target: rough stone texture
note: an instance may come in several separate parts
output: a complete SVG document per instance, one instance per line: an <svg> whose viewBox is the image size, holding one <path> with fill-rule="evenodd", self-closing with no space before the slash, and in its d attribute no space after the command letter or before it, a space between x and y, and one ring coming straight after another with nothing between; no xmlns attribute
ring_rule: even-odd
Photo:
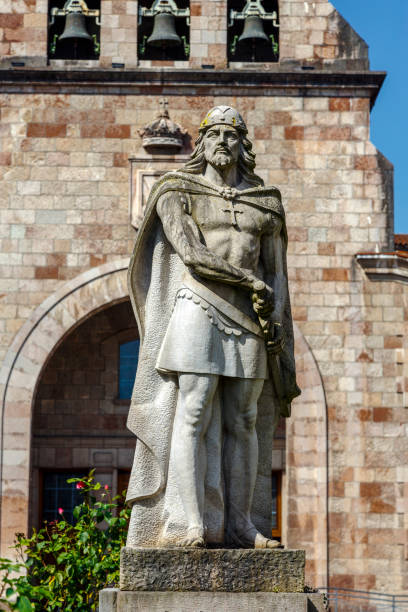
<svg viewBox="0 0 408 612"><path fill-rule="evenodd" d="M303 592L304 582L305 553L301 550L260 550L200 549L194 550L185 548L163 549L132 548L124 547L121 552L120 583L121 590L156 591L212 591L247 592L268 591Z"/></svg>
<svg viewBox="0 0 408 612"><path fill-rule="evenodd" d="M271 612L325 612L323 596L318 594L288 593L238 593L204 592L197 593L191 592L141 592L121 591L113 589L100 590L99 612L132 612L136 610L140 612L213 612L262 612L266 611Z"/></svg>

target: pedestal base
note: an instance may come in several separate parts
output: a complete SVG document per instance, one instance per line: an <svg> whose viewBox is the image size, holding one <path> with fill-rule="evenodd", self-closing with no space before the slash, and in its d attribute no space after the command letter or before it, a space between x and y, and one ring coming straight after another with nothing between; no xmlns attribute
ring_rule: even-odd
<svg viewBox="0 0 408 612"><path fill-rule="evenodd" d="M239 593L217 592L167 592L121 591L117 589L105 589L100 592L99 612L156 612L309 612L326 612L322 595L318 594L290 593Z"/></svg>
<svg viewBox="0 0 408 612"><path fill-rule="evenodd" d="M100 612L195 612L325 612L323 595L304 593L305 552L301 550L207 549L176 548L168 549L159 548L153 549L141 548L137 549L126 547L121 550L120 579L120 589L106 589L100 592Z"/></svg>
<svg viewBox="0 0 408 612"><path fill-rule="evenodd" d="M124 547L121 552L120 575L120 589L124 591L182 591L275 592L304 593L305 550L266 549L225 549L157 548L153 549Z"/></svg>

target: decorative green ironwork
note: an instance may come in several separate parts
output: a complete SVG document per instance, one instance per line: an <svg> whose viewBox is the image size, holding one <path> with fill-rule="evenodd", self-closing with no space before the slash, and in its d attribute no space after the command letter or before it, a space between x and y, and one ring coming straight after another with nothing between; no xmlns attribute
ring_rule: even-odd
<svg viewBox="0 0 408 612"><path fill-rule="evenodd" d="M50 55L54 55L56 52L56 47L57 41L59 37L57 34L54 34L53 39L50 45Z"/></svg>
<svg viewBox="0 0 408 612"><path fill-rule="evenodd" d="M181 36L181 38L183 42L184 51L187 58L189 57L190 51L190 45L187 41L187 40L186 36Z"/></svg>
<svg viewBox="0 0 408 612"><path fill-rule="evenodd" d="M94 51L96 55L99 55L100 53L100 42L99 42L96 34L93 34L92 36L94 43Z"/></svg>
<svg viewBox="0 0 408 612"><path fill-rule="evenodd" d="M148 36L144 35L143 38L142 42L139 45L139 56L142 57L145 55L146 49L146 45L148 37Z"/></svg>
<svg viewBox="0 0 408 612"><path fill-rule="evenodd" d="M272 47L274 55L278 55L279 49L279 45L275 38L273 34L270 34L269 36L271 40Z"/></svg>
<svg viewBox="0 0 408 612"><path fill-rule="evenodd" d="M239 37L238 35L235 35L232 42L230 46L230 49L231 55L235 55L236 51L237 44Z"/></svg>

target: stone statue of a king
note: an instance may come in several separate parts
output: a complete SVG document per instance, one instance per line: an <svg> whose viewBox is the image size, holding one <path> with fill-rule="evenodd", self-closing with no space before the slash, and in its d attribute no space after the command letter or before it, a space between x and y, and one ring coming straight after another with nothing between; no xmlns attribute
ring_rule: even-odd
<svg viewBox="0 0 408 612"><path fill-rule="evenodd" d="M230 106L218 106L210 110L200 125L198 141L189 161L181 170L167 173L154 184L129 269L130 295L140 331L141 350L127 427L138 437L127 497L132 507L127 546L148 547L227 545L249 548L273 548L279 544L271 536L271 462L273 433L280 415L289 416L291 400L301 392L296 385L292 325L287 281L285 216L278 188L264 186L261 178L254 173L255 157L243 117Z"/></svg>

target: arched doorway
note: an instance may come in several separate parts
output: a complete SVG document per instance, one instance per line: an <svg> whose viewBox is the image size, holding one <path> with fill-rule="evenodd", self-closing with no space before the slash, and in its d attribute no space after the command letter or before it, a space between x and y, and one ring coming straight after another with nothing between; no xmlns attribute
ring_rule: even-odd
<svg viewBox="0 0 408 612"><path fill-rule="evenodd" d="M67 484L67 478L85 476L91 468L95 468L95 478L104 485L115 495L125 487L132 463L136 437L125 427L137 362L138 348L138 332L130 301L125 300L100 310L89 317L64 338L49 360L40 377L34 402L32 422L31 471L29 503L29 526L38 528L44 519L50 521L58 518L58 508L64 508L64 518L72 521L72 510L80 498L74 486Z"/></svg>

